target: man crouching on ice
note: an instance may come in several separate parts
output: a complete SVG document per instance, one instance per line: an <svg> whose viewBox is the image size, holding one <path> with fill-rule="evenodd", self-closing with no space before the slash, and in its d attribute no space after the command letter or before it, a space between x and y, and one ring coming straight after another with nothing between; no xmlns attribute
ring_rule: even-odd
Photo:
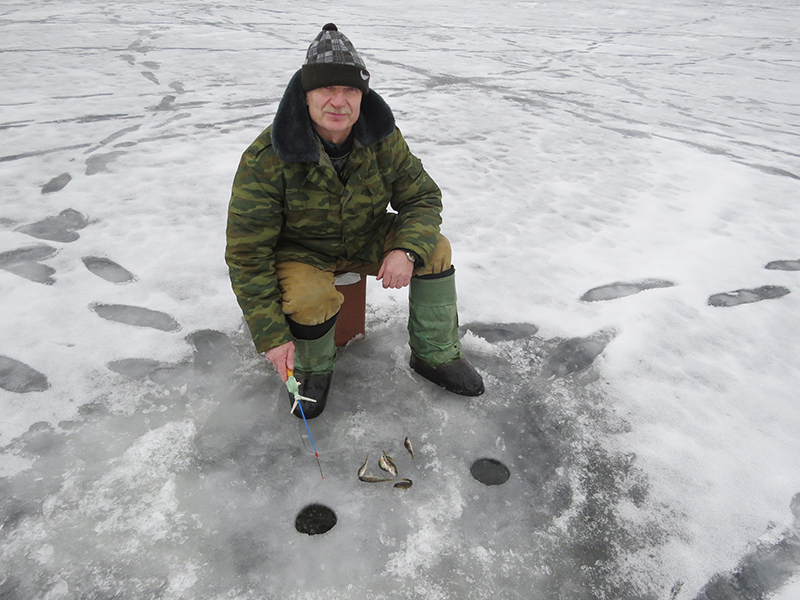
<svg viewBox="0 0 800 600"><path fill-rule="evenodd" d="M333 275L348 272L377 276L385 288L409 287L410 368L429 380L457 394L476 396L485 392L482 378L460 353L454 272L449 241L439 233L442 206L440 190L408 148L385 101L369 87L370 74L350 41L332 24L327 24L309 47L304 65L290 80L273 122L243 154L233 185L228 217L226 259L235 293L258 351L265 353L285 382L293 369L303 395L317 402L301 402L306 418L317 417L325 408L336 356L334 325L344 297L335 288Z"/></svg>

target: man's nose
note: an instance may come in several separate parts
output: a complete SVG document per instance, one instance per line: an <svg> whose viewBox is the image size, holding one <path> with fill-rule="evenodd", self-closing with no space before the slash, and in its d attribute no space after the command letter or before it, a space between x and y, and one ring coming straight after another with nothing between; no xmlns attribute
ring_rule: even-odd
<svg viewBox="0 0 800 600"><path fill-rule="evenodd" d="M345 105L346 101L345 100L345 96L344 91L340 90L336 90L333 94L330 101L333 105L337 107L341 107Z"/></svg>

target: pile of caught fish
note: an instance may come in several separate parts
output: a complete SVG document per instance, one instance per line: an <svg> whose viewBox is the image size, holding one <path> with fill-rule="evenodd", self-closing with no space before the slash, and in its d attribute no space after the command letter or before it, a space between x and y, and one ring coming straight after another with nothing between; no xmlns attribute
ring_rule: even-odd
<svg viewBox="0 0 800 600"><path fill-rule="evenodd" d="M366 474L369 455L366 457L365 461L358 471L358 479L363 482L372 483L376 483L393 481L398 475L398 469L391 458L384 450L379 460L379 465L380 469L392 476L390 477L378 477ZM396 482L393 487L400 489L409 489L413 484L412 480L407 478L402 478L401 481ZM404 446L410 454L413 461L414 457L413 447L407 436L404 441Z"/></svg>

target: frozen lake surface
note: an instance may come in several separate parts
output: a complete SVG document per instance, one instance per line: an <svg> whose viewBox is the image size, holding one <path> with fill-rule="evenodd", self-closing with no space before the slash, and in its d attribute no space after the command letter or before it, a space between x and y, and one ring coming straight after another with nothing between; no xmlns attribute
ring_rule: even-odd
<svg viewBox="0 0 800 600"><path fill-rule="evenodd" d="M508 598L708 600L796 599L800 593L800 350L800 58L797 34L800 6L781 2L546 2L340 2L334 11L301 3L104 2L67 0L57 3L5 2L0 10L0 479L0 597L9 599L216 598ZM227 202L239 155L271 120L286 84L322 25L333 20L358 48L411 147L445 193L444 232L454 245L464 348L487 382L485 396L461 399L433 387L407 370L406 291L388 292L369 281L367 336L341 350L328 410L310 424L325 476L322 481L302 422L290 416L281 382L252 347L228 281L223 255ZM322 536L297 532L296 516L313 503L332 509L337 522ZM385 450L412 487L357 481L365 455L373 476ZM479 458L504 465L509 479L486 486L470 474ZM414 458L402 447L405 436L414 444Z"/></svg>

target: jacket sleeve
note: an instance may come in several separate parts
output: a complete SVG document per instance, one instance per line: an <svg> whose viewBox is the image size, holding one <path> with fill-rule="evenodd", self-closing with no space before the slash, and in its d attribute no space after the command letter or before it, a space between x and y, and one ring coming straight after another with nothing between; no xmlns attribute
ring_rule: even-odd
<svg viewBox="0 0 800 600"><path fill-rule="evenodd" d="M283 222L283 203L284 191L280 171L263 166L269 160L260 160L259 152L251 148L243 155L234 180L228 215L226 257L233 289L243 313L257 351L263 352L292 340L281 306L281 298L275 266L275 250Z"/></svg>
<svg viewBox="0 0 800 600"><path fill-rule="evenodd" d="M424 264L428 262L437 243L441 222L442 200L440 189L423 167L421 161L411 153L398 128L391 138L392 149L393 169L397 177L392 185L392 196L391 205L398 214L398 225L393 247L412 251L418 255Z"/></svg>

